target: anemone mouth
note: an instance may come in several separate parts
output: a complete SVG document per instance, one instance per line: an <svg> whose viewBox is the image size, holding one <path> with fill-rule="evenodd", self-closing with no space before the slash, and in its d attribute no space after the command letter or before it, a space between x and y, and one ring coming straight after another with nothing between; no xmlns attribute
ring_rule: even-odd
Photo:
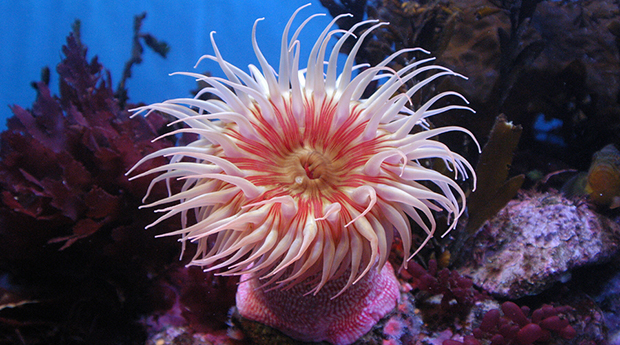
<svg viewBox="0 0 620 345"><path fill-rule="evenodd" d="M397 72L386 66L396 57L419 49L404 49L390 56L377 66L354 66L355 55L367 35L385 23L370 20L359 23L346 32L331 28L343 15L336 17L319 36L310 55L307 68L299 69L299 32L311 17L304 21L289 40L289 32L296 15L305 5L293 14L283 33L279 73L265 61L256 41L256 22L252 34L253 46L262 71L251 65L249 75L223 59L211 34L214 54L201 57L217 62L228 79L182 72L208 84L195 98L170 100L136 109L136 113L165 112L188 126L167 134L198 133L199 139L187 145L160 150L141 159L135 166L158 156L170 157L170 163L137 175L131 178L157 174L150 185L179 178L185 182L180 191L170 191L169 197L144 205L164 213L152 226L164 219L181 214L181 229L164 235L181 236L181 242L198 242L198 249L191 263L228 275L251 274L263 279L264 284L282 288L301 283L313 285L315 294L329 281L348 274L343 291L362 278L373 267L381 269L387 260L394 235L401 237L406 256L412 256L433 237L436 227L433 212L442 211L451 214L449 230L454 228L464 208L465 194L455 180L420 164L424 159L439 158L460 178L475 177L472 166L463 158L432 138L449 131L461 131L473 137L466 129L454 126L429 129L425 122L428 117L455 109L472 110L465 105L453 104L438 108L433 106L437 101L451 97L467 102L459 93L449 91L438 94L414 110L405 107L414 94L437 78L444 76L461 76L444 67L428 64L432 59L416 60ZM336 66L340 49L357 28L363 25L372 25L358 39L338 76ZM412 231L408 218L419 226L424 239L417 249L412 250ZM370 97L363 99L362 95L371 82L379 79L385 80ZM327 42L337 34L342 34L327 58ZM429 75L399 94L407 82L418 79L425 74ZM200 100L199 96L207 92L216 95L218 100Z"/></svg>
<svg viewBox="0 0 620 345"><path fill-rule="evenodd" d="M313 199L318 202L332 200L337 196L344 198L343 191L366 183L366 176L361 170L369 158L380 150L382 140L375 138L365 141L361 137L364 126L347 121L337 129L318 125L322 118L333 116L333 106L331 113L324 111L318 114L313 114L311 109L304 108L301 115L290 114L289 119L302 118L305 122L292 121L289 126L283 125L278 132L268 130L272 124L265 121L257 121L254 128L260 133L264 133L266 140L254 140L240 136L239 148L245 152L240 160L231 159L238 167L251 172L247 177L254 185L264 187L270 195L289 195L297 200L300 198Z"/></svg>
<svg viewBox="0 0 620 345"><path fill-rule="evenodd" d="M347 177L354 168L347 165L348 159L339 153L350 148L348 144L339 149L326 145L319 145L311 138L304 138L303 128L295 129L300 139L298 143L294 142L275 152L258 143L252 144L260 147L265 154L261 156L255 156L247 162L255 174L247 178L256 185L264 187L274 194L285 194L297 198L301 197L312 198L330 197L346 186L352 186Z"/></svg>
<svg viewBox="0 0 620 345"><path fill-rule="evenodd" d="M290 193L294 195L302 195L312 197L317 197L323 195L329 196L333 191L337 190L339 185L343 182L343 174L338 173L342 168L343 163L338 161L334 161L330 152L322 152L310 147L305 146L301 146L289 155L282 163L284 172L283 175L287 176L287 181L283 183L279 183L275 181L274 185L286 185Z"/></svg>

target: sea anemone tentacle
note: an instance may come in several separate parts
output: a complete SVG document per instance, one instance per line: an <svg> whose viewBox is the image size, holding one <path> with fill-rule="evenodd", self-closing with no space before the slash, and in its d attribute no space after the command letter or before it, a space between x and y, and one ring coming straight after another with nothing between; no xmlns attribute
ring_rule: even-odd
<svg viewBox="0 0 620 345"><path fill-rule="evenodd" d="M422 160L437 158L458 178L476 177L468 161L434 138L443 133L459 131L474 138L471 132L458 126L430 128L428 118L448 111L465 110L473 112L462 95L453 91L441 92L415 108L412 97L439 78L449 77L466 78L445 67L432 64L433 58L417 59L397 71L389 66L394 60L415 53L429 54L421 48L408 48L397 51L375 66L354 64L356 55L367 37L387 23L367 19L346 30L332 28L346 14L335 17L320 34L312 49L305 68L300 69L300 30L317 15L307 17L297 28L292 21L305 6L295 12L284 29L277 73L260 50L256 37L259 18L252 27L252 44L258 63L246 72L226 61L217 46L214 33L210 37L214 53L200 57L197 64L207 60L217 62L225 78L189 72L178 72L208 84L193 98L178 98L134 109L135 114L166 113L175 118L170 124L184 123L187 127L170 131L161 137L191 133L198 135L196 142L148 154L136 166L158 157L170 157L170 163L138 174L132 178L155 174L151 184L181 180L183 185L180 191L170 191L169 197L144 205L164 214L157 222L180 214L183 228L164 235L181 236L180 242L197 242L197 251L190 265L197 265L224 275L251 275L260 279L262 287L290 289L299 284L309 285L306 293L315 295L331 281L342 281L337 296L359 282L373 270L381 270L386 263L394 237L401 237L406 259L416 254L434 235L437 228L435 211L450 214L448 231L454 228L465 207L465 193L453 179L423 165ZM357 39L340 72L337 68L338 57L347 39ZM420 243L414 246L411 226L408 217L424 232ZM380 81L377 88L367 99L362 96L374 81ZM330 52L328 42L340 34ZM363 26L369 27L357 37L354 32ZM217 97L205 100L199 98L208 93Z"/></svg>

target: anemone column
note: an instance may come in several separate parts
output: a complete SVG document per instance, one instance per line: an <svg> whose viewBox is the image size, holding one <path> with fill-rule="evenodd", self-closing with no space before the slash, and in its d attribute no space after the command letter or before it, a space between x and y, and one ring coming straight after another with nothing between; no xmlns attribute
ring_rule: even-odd
<svg viewBox="0 0 620 345"><path fill-rule="evenodd" d="M399 295L399 284L391 266L388 262L379 272L375 267L356 284L339 294L346 283L346 276L330 281L316 294L308 294L312 286L299 284L288 289L263 289L258 278L244 275L238 289L236 298L238 311L243 317L259 322L279 330L295 339L314 342L327 341L333 344L350 344L365 334L382 318L395 308Z"/></svg>

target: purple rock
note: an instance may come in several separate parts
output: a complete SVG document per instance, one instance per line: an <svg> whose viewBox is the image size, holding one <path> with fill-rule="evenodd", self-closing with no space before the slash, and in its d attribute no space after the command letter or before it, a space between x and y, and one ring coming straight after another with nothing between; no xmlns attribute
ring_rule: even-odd
<svg viewBox="0 0 620 345"><path fill-rule="evenodd" d="M567 199L562 194L548 193L530 193L521 194L517 199L511 201L493 218L485 223L475 236L473 253L475 260L459 269L460 274L471 277L474 284L494 295L512 299L540 293L554 283L570 278L570 271L575 268L587 265L602 263L610 259L619 250L618 235L620 231L620 225L594 211L584 202Z"/></svg>

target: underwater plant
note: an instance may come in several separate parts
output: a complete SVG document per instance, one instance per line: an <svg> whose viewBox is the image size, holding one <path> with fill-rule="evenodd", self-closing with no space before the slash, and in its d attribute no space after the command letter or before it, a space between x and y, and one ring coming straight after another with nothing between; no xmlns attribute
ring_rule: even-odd
<svg viewBox="0 0 620 345"><path fill-rule="evenodd" d="M136 175L132 179L157 173L150 186L180 179L184 184L179 191L170 189L168 197L149 203L143 207L159 207L163 215L149 227L180 213L181 229L160 236L179 236L184 249L188 241L198 243L197 251L190 263L220 274L242 276L237 295L237 308L242 316L273 327L297 339L345 344L355 341L396 305L399 286L388 259L394 235L401 237L406 259L412 258L434 235L437 226L433 212L443 211L450 214L448 232L455 227L464 210L465 193L453 179L425 166L423 160L434 158L442 159L455 178L475 177L472 167L464 158L433 138L445 132L460 131L474 137L468 130L455 126L431 128L426 118L454 109L473 110L465 105L447 103L450 98L467 102L459 93L449 91L438 94L414 110L406 107L414 94L441 76L462 76L444 67L429 64L434 58L417 59L398 71L387 66L396 58L413 53L429 53L419 48L402 49L375 66L354 65L354 59L365 38L376 29L387 24L373 20L362 21L347 31L331 29L336 22L351 15L338 15L320 34L310 53L307 68L299 68L300 52L299 32L316 14L309 17L289 36L294 19L303 6L294 13L284 29L278 73L265 59L256 40L257 19L252 30L252 44L261 69L250 64L250 75L223 59L211 33L214 55L205 55L198 60L215 60L228 79L192 73L177 73L195 78L207 84L194 98L173 99L135 109L135 114L167 113L188 126L168 133L161 137L187 133L197 134L199 139L186 145L166 148L147 155L136 163L136 167L156 158L170 157L170 162ZM337 63L339 51L347 39L357 39L339 75ZM409 217L424 233L416 250ZM379 79L381 84L368 98L361 98L369 85ZM337 35L341 35L328 55L328 42ZM353 31L363 26L371 26L356 38ZM203 100L199 97L208 93L220 98Z"/></svg>
<svg viewBox="0 0 620 345"><path fill-rule="evenodd" d="M406 269L400 272L401 276L405 277L412 285L421 291L415 295L416 307L424 318L425 323L429 325L438 325L453 324L456 318L466 319L467 315L476 303L490 298L484 291L480 292L474 288L472 280L459 274L456 270L451 270L447 268L439 269L437 261L432 259L427 263L428 269L413 260L409 262ZM436 296L441 296L440 303L435 303L432 298Z"/></svg>
<svg viewBox="0 0 620 345"><path fill-rule="evenodd" d="M158 286L157 278L168 269L178 256L178 248L172 240L154 240L155 230L139 231L157 218L152 213L138 210L142 196L149 188L147 181L129 182L124 173L145 153L173 146L174 140L151 141L152 137L165 130L166 118L157 114L146 119L130 119L130 111L120 106L112 88L110 74L96 57L87 58L87 47L81 40L78 21L62 49L63 58L56 68L60 93L54 95L48 86L50 71L45 69L43 81L33 83L37 91L36 101L28 109L14 104L11 108L14 115L7 120L7 130L0 132L0 286L0 344L108 344L112 343L143 344L146 336L142 327L136 320L141 314L148 314L159 308L164 298ZM150 190L153 195L166 196L166 188L162 185ZM177 225L170 221L160 224L159 232L164 228L171 230ZM150 161L143 169L166 163L166 159ZM11 295L20 296L20 303L5 303Z"/></svg>
<svg viewBox="0 0 620 345"><path fill-rule="evenodd" d="M473 330L474 337L477 339L489 339L492 345L519 344L528 345L537 342L549 341L554 336L558 336L566 340L574 338L577 334L563 314L570 312L572 308L567 306L554 307L550 305L545 305L533 311L529 318L530 308L526 306L520 307L512 301L507 301L501 304L502 315L499 309L492 309L485 313L479 327ZM444 345L450 345L452 344L444 342Z"/></svg>

